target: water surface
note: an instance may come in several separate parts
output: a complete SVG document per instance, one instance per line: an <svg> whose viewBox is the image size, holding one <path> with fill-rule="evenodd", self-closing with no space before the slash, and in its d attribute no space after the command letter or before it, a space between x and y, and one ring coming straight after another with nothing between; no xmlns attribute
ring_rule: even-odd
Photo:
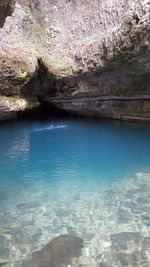
<svg viewBox="0 0 150 267"><path fill-rule="evenodd" d="M79 261L83 264L93 264L106 259L98 255L109 253L113 248L113 236L125 232L142 234L148 238L150 221L149 214L150 208L148 199L150 182L150 124L129 123L105 120L48 120L46 121L28 121L0 124L0 240L0 260L8 263L27 258L35 251L41 248L55 237L64 234L72 234L84 239L84 247Z"/></svg>

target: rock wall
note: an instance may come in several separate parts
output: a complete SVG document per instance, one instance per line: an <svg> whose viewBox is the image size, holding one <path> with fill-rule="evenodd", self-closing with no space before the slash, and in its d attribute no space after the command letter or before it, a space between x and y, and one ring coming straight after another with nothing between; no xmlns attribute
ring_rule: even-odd
<svg viewBox="0 0 150 267"><path fill-rule="evenodd" d="M123 120L128 120L133 121L137 120L146 121L150 121L150 97L119 97L110 96L106 97L96 97L92 98L92 97L85 98L81 97L76 99L70 99L60 100L56 99L52 100L47 100L46 102L54 108L54 107L58 109L59 110L64 110L73 115L80 116L90 117L111 118Z"/></svg>
<svg viewBox="0 0 150 267"><path fill-rule="evenodd" d="M16 0L14 9L14 0L6 1L0 0L0 11L5 14L2 18L0 32L0 95L10 96L19 95L36 97L44 102L46 97L58 97L63 99L67 97L91 97L115 95L120 96L149 96L150 92L150 0L56 0ZM132 108L129 113L130 116L137 114L132 114ZM125 111L130 106L126 105ZM6 18L7 14L12 16ZM145 115L141 109L141 114ZM11 12L5 12L9 9Z"/></svg>

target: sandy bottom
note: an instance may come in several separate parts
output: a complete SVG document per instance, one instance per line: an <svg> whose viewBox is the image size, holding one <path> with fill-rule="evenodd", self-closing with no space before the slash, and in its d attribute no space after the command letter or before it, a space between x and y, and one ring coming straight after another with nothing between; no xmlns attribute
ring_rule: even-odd
<svg viewBox="0 0 150 267"><path fill-rule="evenodd" d="M54 238L63 234L68 234L82 238L84 243L81 255L76 266L150 266L150 174L149 170L140 170L131 177L120 179L108 185L104 185L99 188L96 188L90 191L80 191L76 185L71 185L61 186L57 191L53 191L48 188L43 188L42 184L37 182L36 188L31 192L25 189L17 195L12 195L10 199L7 195L1 195L0 212L0 262L1 266L16 266L15 262L30 258L33 252L41 249Z"/></svg>

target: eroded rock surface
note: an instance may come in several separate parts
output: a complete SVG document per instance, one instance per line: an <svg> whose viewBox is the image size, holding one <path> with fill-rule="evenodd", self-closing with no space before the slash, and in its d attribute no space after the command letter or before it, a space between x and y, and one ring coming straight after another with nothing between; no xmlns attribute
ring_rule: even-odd
<svg viewBox="0 0 150 267"><path fill-rule="evenodd" d="M0 120L13 119L17 118L17 112L20 111L24 111L27 106L27 101L25 99L17 97L9 97L1 96L0 99Z"/></svg>
<svg viewBox="0 0 150 267"><path fill-rule="evenodd" d="M28 90L28 95L43 96L48 95L57 97L61 93L61 97L79 95L89 96L110 95L150 95L150 82L149 78L150 70L150 4L149 0L117 0L113 1L109 0L79 1L75 0L45 0L41 1L37 0L30 1L16 0L15 9L11 16L6 19L4 26L0 30L0 94L9 96L12 95L20 94L20 90L28 85ZM45 69L47 78L44 81L39 78L38 74L41 69ZM31 79L35 81L34 86L29 86ZM2 5L3 9L8 7L7 1ZM55 81L52 87L51 77L55 77ZM129 115L132 116L132 110Z"/></svg>
<svg viewBox="0 0 150 267"><path fill-rule="evenodd" d="M56 99L52 99L54 100L49 99L45 100L46 102L47 103L61 111L61 110L66 111L71 114L73 115L90 117L111 118L125 120L139 120L150 121L150 98L148 97L125 97L105 96L103 97L97 97L91 98L93 97L86 98L82 97L78 98L62 99L64 100Z"/></svg>

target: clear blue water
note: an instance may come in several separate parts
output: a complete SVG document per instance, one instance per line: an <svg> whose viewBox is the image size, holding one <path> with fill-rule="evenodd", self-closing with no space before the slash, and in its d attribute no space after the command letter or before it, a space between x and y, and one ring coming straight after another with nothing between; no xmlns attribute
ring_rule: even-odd
<svg viewBox="0 0 150 267"><path fill-rule="evenodd" d="M60 183L71 181L72 183L74 178L86 188L88 184L95 184L110 182L122 175L127 175L140 168L150 168L150 126L146 125L125 123L106 121L95 121L91 120L83 121L65 121L26 122L3 124L0 129L0 159L1 181L2 185L5 179L14 185L27 185L41 179L43 183L47 183L56 186ZM7 188L8 192L12 188Z"/></svg>
<svg viewBox="0 0 150 267"><path fill-rule="evenodd" d="M19 255L11 252L8 257L14 259L20 258L26 256L31 248L35 250L45 244L55 236L69 230L63 227L70 226L77 235L79 235L78 222L79 218L87 221L88 213L82 215L82 209L84 209L89 198L91 202L95 203L100 195L96 195L102 192L108 192L111 187L116 183L119 187L122 182L122 191L124 187L126 179L130 183L131 176L140 169L150 169L150 124L129 123L105 120L76 120L58 120L36 121L28 121L5 123L0 125L0 213L1 211L0 231L5 228L10 229L16 223L15 229L21 230L23 234L29 237L33 242L25 252L21 251ZM35 229L41 233L41 239L38 240L38 244L31 238L32 234L28 232L30 224ZM12 244L17 247L17 232L15 237L12 233L10 246L9 237L7 245L11 251ZM72 215L74 219L74 226L72 226L71 218L69 212L64 215L67 210L72 210ZM63 222L57 223L53 221L53 215L56 220L62 218ZM135 180L133 180L133 188L135 184ZM118 189L118 197L121 189ZM44 222L40 223L44 217ZM47 223L48 219L52 223Z"/></svg>

